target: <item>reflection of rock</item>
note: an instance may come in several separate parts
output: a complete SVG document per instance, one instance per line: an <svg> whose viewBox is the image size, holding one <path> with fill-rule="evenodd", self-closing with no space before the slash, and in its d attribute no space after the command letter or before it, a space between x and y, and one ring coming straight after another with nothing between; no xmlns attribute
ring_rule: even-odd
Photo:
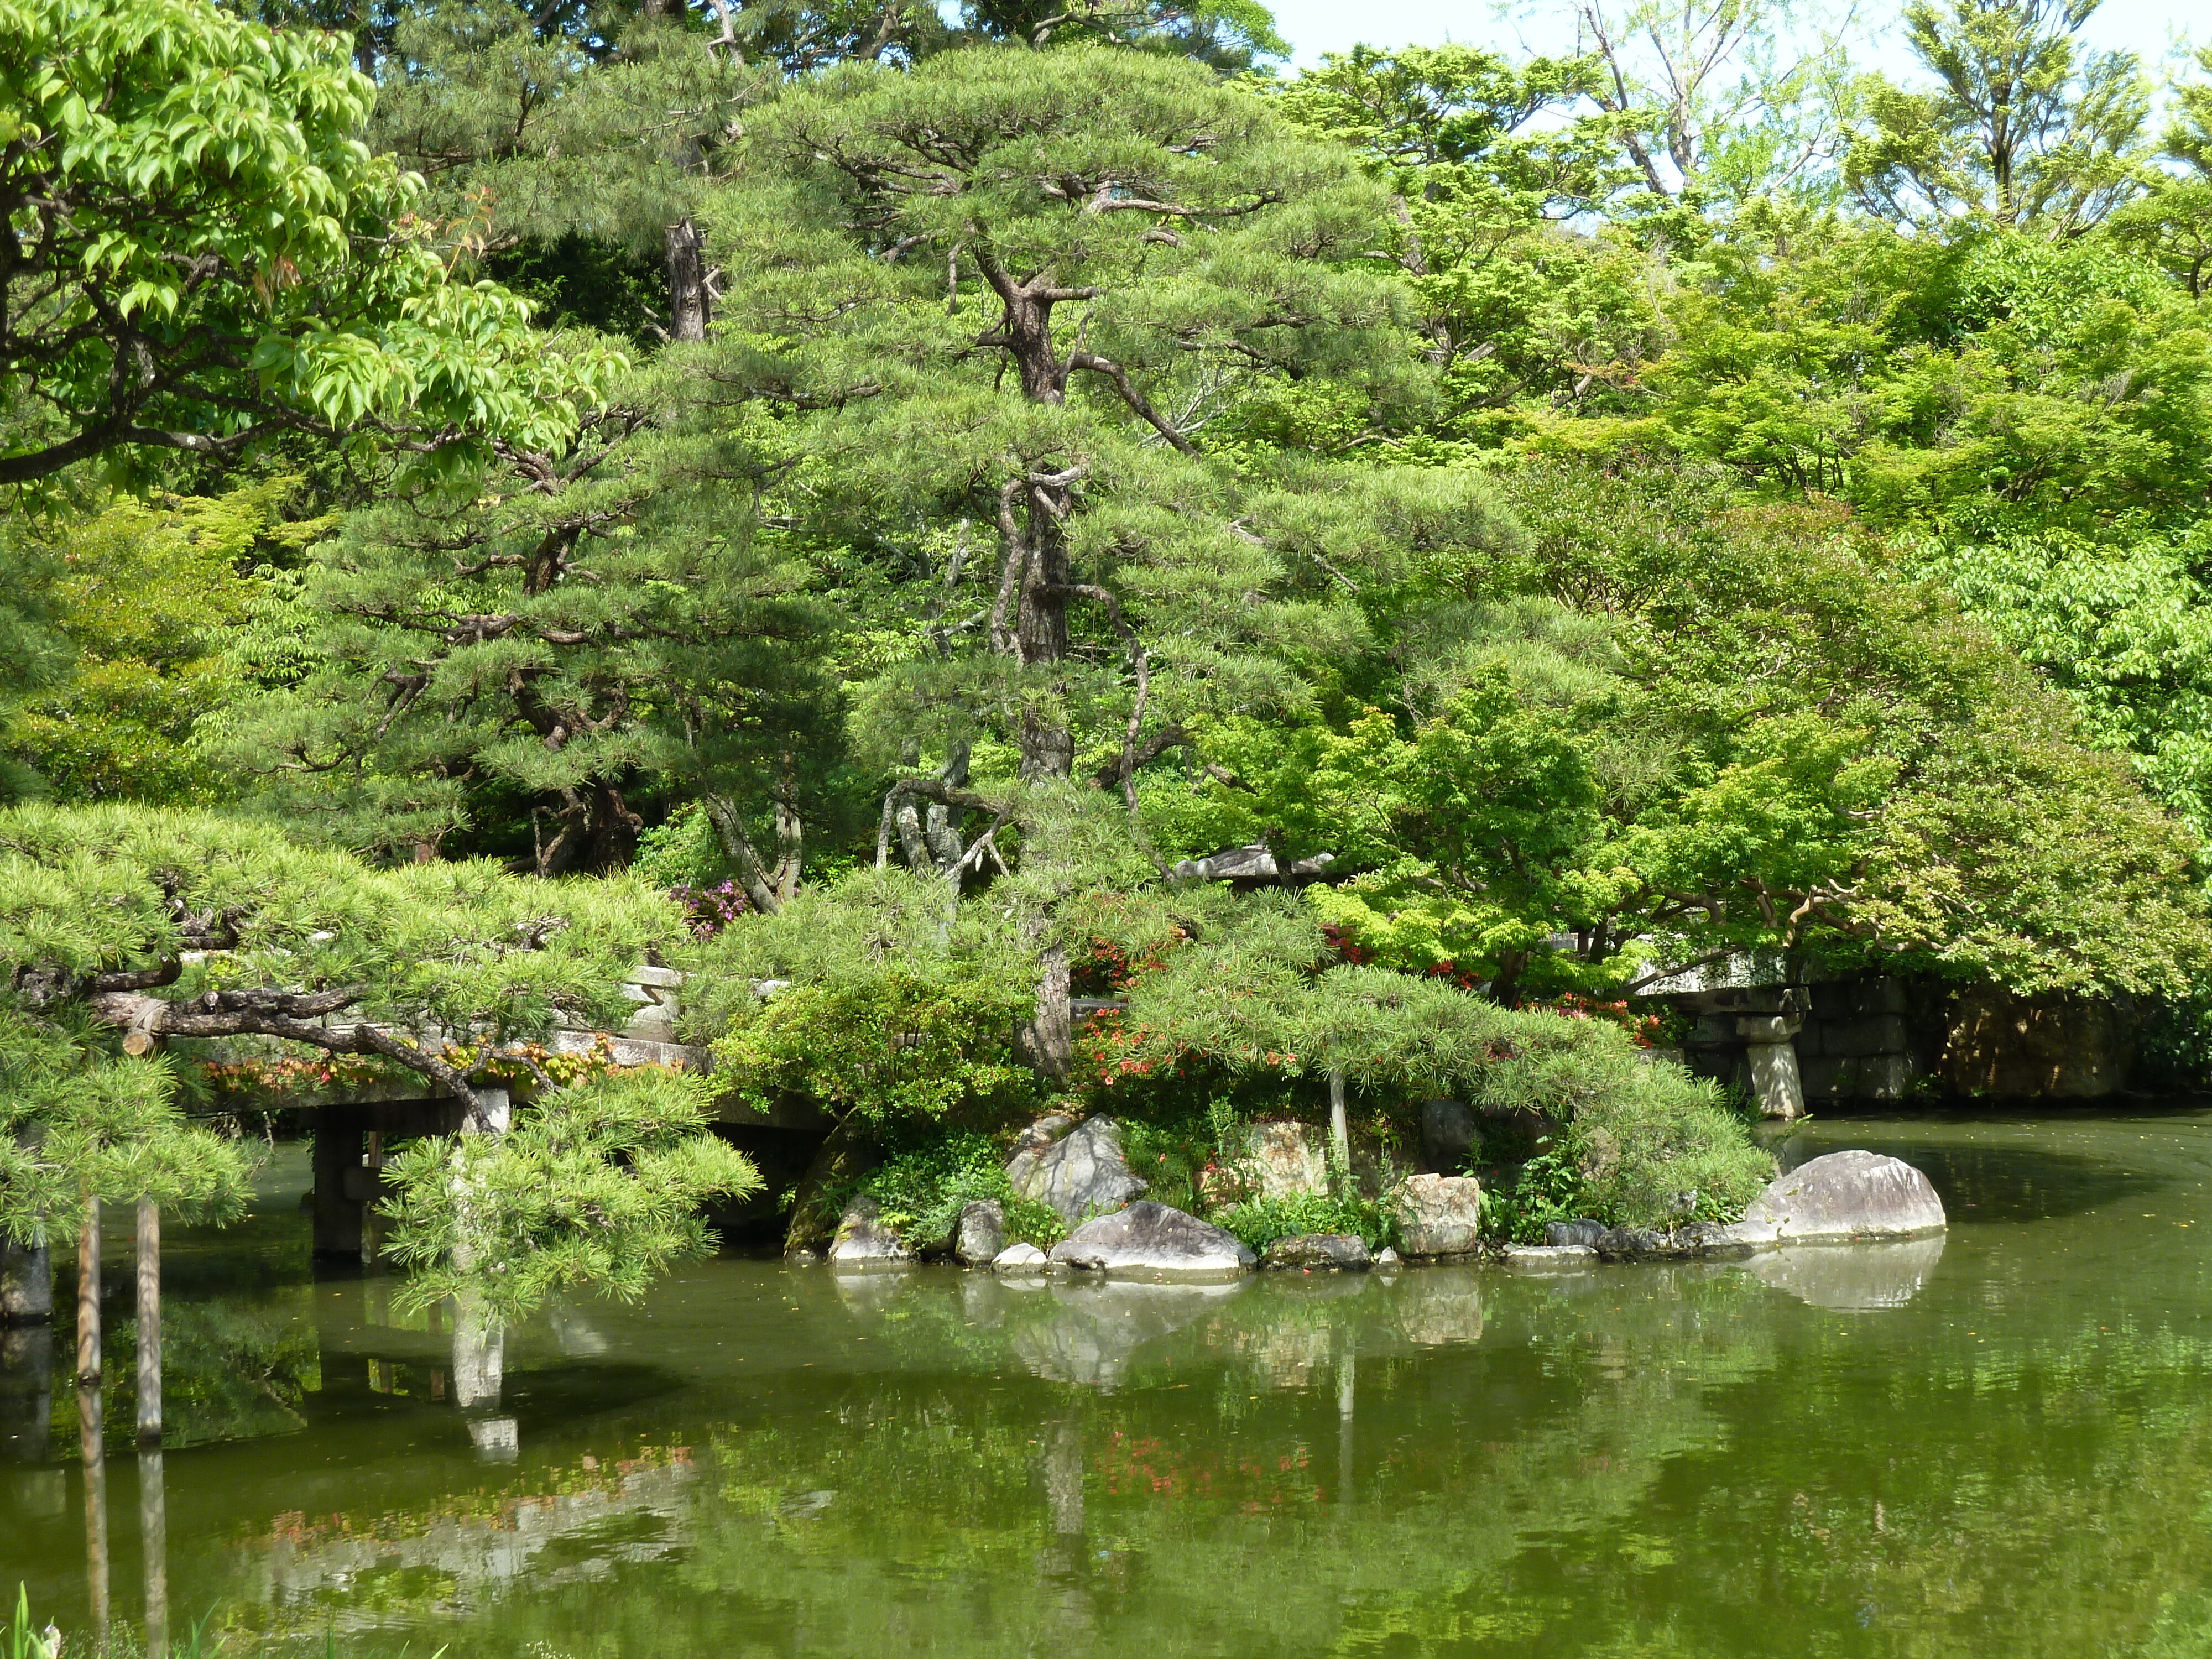
<svg viewBox="0 0 2212 1659"><path fill-rule="evenodd" d="M1269 1244L1263 1256L1264 1266L1275 1269L1336 1270L1365 1271L1374 1264L1362 1239L1348 1234L1307 1234L1279 1238Z"/></svg>
<svg viewBox="0 0 2212 1659"><path fill-rule="evenodd" d="M1234 1170L1251 1194L1261 1198L1282 1198L1325 1191L1328 1177L1322 1133L1311 1126L1297 1122L1255 1122L1242 1128Z"/></svg>
<svg viewBox="0 0 2212 1659"><path fill-rule="evenodd" d="M1840 1310L1871 1310L1904 1306L1919 1291L1940 1259L1946 1240L1939 1233L1912 1239L1869 1243L1842 1247L1831 1245L1782 1249L1755 1258L1745 1265L1758 1279L1816 1306Z"/></svg>
<svg viewBox="0 0 2212 1659"><path fill-rule="evenodd" d="M1115 1387L1137 1349L1206 1315L1242 1288L1237 1285L1170 1284L1118 1281L1055 1285L1049 1315L1020 1328L1013 1337L1014 1350L1035 1373L1052 1380L1103 1389Z"/></svg>
<svg viewBox="0 0 2212 1659"><path fill-rule="evenodd" d="M1483 1313L1479 1278L1474 1271L1443 1269L1406 1274L1389 1287L1389 1309L1398 1328L1409 1341L1424 1346L1478 1341L1483 1332Z"/></svg>
<svg viewBox="0 0 2212 1659"><path fill-rule="evenodd" d="M1942 1202L1923 1174L1899 1159L1856 1150L1834 1152L1812 1160L1774 1181L1748 1206L1736 1231L1746 1243L1762 1242L1754 1236L1771 1229L1778 1243L1804 1243L1866 1237L1908 1237L1940 1231L1947 1224Z"/></svg>
<svg viewBox="0 0 2212 1659"><path fill-rule="evenodd" d="M1094 1116L1055 1138L1057 1127L1067 1121L1056 1115L1042 1120L1026 1133L1007 1163L1006 1174L1018 1195L1052 1207L1070 1226L1117 1210L1146 1190L1146 1183L1131 1173L1121 1150L1117 1123L1107 1116Z"/></svg>
<svg viewBox="0 0 2212 1659"><path fill-rule="evenodd" d="M1006 1223L1003 1207L995 1200L968 1203L961 1210L955 1228L954 1255L964 1265L979 1266L991 1262L1000 1255L1006 1243Z"/></svg>
<svg viewBox="0 0 2212 1659"><path fill-rule="evenodd" d="M896 1266L911 1260L915 1253L881 1218L881 1207L875 1199L862 1194L849 1201L839 1223L828 1255L832 1268L848 1270Z"/></svg>
<svg viewBox="0 0 2212 1659"><path fill-rule="evenodd" d="M884 1262L869 1271L845 1271L831 1275L839 1301L849 1313L874 1314L904 1295L915 1279L915 1271L911 1262Z"/></svg>
<svg viewBox="0 0 2212 1659"><path fill-rule="evenodd" d="M1565 1243L1540 1246L1508 1245L1504 1252L1504 1260L1509 1267L1536 1271L1578 1270L1595 1266L1599 1254L1593 1245Z"/></svg>
<svg viewBox="0 0 2212 1659"><path fill-rule="evenodd" d="M517 1457L519 1450L519 1420L512 1416L471 1419L468 1425L470 1439L479 1457L488 1461L511 1462Z"/></svg>
<svg viewBox="0 0 2212 1659"><path fill-rule="evenodd" d="M1054 1262L1109 1276L1204 1279L1237 1277L1255 1265L1254 1254L1232 1235L1173 1207L1144 1200L1080 1226L1050 1252Z"/></svg>
<svg viewBox="0 0 2212 1659"><path fill-rule="evenodd" d="M1479 1249L1480 1187L1474 1177L1418 1175L1407 1179L1392 1195L1392 1205L1407 1256L1465 1255Z"/></svg>

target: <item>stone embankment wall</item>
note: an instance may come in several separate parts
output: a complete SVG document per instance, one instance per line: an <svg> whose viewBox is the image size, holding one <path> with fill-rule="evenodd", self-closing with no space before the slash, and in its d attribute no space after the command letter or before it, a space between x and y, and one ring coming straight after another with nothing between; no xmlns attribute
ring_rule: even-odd
<svg viewBox="0 0 2212 1659"><path fill-rule="evenodd" d="M1802 985L1723 984L1673 992L1665 998L1696 1018L1683 1053L1692 1070L1743 1091L1778 1118L1808 1109L1934 1098L2092 1099L2125 1087L2132 1050L2133 1023L2128 1012L2110 1003L2065 997L2023 998L1987 985L1960 986L1929 980L1872 975Z"/></svg>

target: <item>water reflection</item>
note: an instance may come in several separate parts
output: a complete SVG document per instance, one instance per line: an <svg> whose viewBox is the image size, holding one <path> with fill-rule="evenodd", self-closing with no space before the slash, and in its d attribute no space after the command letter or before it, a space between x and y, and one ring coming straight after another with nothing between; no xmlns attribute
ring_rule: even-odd
<svg viewBox="0 0 2212 1659"><path fill-rule="evenodd" d="M368 1651L464 1651L478 1659L580 1655L1011 1656L1635 1653L1764 1656L1784 1630L1794 1645L1856 1655L2148 1654L2203 1633L2192 1587L2212 1580L2212 1528L2190 1524L2211 1483L2212 1216L2212 1118L2190 1143L2147 1126L2052 1128L2040 1179L2125 1192L2123 1212L2054 1189L2036 1219L1962 1218L1948 1238L1541 1276L1462 1267L1371 1275L1264 1274L1229 1286L1015 1280L931 1267L863 1276L727 1259L688 1269L637 1308L570 1303L495 1332L455 1307L404 1316L377 1278L313 1279L271 1220L233 1269L188 1237L169 1300L170 1449L106 1466L108 1535L95 1549L67 1384L34 1341L8 1346L0 1410L42 1443L0 1462L0 1566L70 1632L90 1625L94 1563L105 1558L118 1624L222 1607L231 1653L323 1651L331 1630ZM118 1362L106 1419L129 1424L128 1368ZM1932 1123L1913 1132L1939 1141L1987 1129ZM1851 1144L1881 1144L1862 1126L1817 1126Z"/></svg>
<svg viewBox="0 0 2212 1659"><path fill-rule="evenodd" d="M1012 1351L1037 1376L1088 1388L1111 1389L1121 1382L1139 1350L1206 1316L1239 1294L1242 1285L1185 1285L1109 1280L1095 1284L1052 1283L1044 1297L1022 1306L1012 1338Z"/></svg>
<svg viewBox="0 0 2212 1659"><path fill-rule="evenodd" d="M1790 1292L1813 1305L1843 1311L1864 1311L1902 1308L1922 1291L1942 1257L1947 1236L1938 1234L1914 1239L1839 1246L1799 1246L1751 1258L1746 1267L1762 1282Z"/></svg>

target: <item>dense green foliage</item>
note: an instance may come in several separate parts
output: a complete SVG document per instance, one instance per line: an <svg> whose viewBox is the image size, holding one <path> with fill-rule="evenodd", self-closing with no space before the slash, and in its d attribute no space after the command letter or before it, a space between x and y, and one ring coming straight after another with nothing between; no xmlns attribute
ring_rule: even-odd
<svg viewBox="0 0 2212 1659"><path fill-rule="evenodd" d="M311 34L178 0L136 9L27 1L0 14L0 188L9 221L0 477L24 486L0 544L0 791L54 800L8 818L9 1018L158 1115L176 1106L143 1038L319 1042L331 1012L368 1016L340 1040L467 1098L561 1015L617 1023L613 972L659 951L690 968L689 1035L715 1045L716 1085L756 1109L810 1102L858 1131L989 1134L1056 1100L1162 1121L1268 1094L1307 1110L1332 1074L1384 1118L1431 1091L1555 1123L1556 1200L1640 1222L1740 1204L1759 1157L1711 1095L1564 997L1633 995L1668 970L1765 946L1792 961L2164 1004L2184 1071L2211 993L2205 701L2212 58L2171 88L2161 130L2140 64L2081 45L2089 4L1908 5L1916 83L1860 76L1832 43L1790 65L1778 9L1657 6L1653 27L1554 61L1469 46L1350 52L1301 75L1246 74L1281 45L1253 4L930 7L395 4ZM530 1295L696 1246L690 1204L746 1183L698 1140L696 1105L638 1082L544 1099L498 1156L508 1244L544 1243ZM488 1152L422 1148L403 1250L450 1271L459 1234L434 1172ZM896 1203L933 1218L977 1162L914 1143ZM585 1248L567 1197L522 1204L534 1176L621 1221L621 1249ZM1188 862L1237 848L1235 894ZM1127 1005L1071 1023L1069 993ZM451 1054L390 1031L469 1034Z"/></svg>

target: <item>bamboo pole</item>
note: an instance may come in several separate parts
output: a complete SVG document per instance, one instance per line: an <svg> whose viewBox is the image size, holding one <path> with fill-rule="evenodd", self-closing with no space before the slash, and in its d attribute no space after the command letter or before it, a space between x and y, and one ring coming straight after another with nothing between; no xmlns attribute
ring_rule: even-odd
<svg viewBox="0 0 2212 1659"><path fill-rule="evenodd" d="M161 1309L161 1228L159 1207L152 1199L141 1196L137 1206L137 1433L139 1445L160 1447L163 1432Z"/></svg>

